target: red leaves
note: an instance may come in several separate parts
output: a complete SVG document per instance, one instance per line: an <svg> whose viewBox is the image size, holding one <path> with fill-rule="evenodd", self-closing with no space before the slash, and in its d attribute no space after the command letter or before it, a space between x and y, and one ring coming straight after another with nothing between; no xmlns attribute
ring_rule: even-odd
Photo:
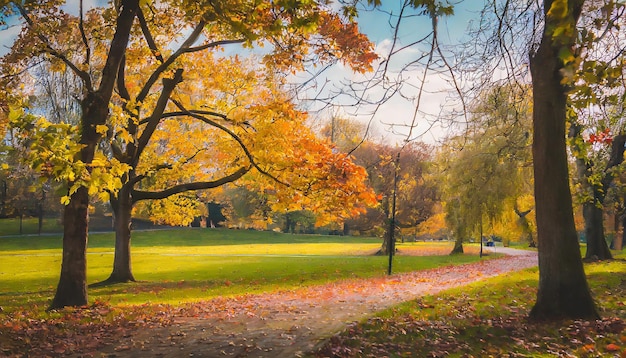
<svg viewBox="0 0 626 358"><path fill-rule="evenodd" d="M606 351L611 352L616 352L621 350L621 347L613 343L609 344L605 347L605 349Z"/></svg>
<svg viewBox="0 0 626 358"><path fill-rule="evenodd" d="M613 140L613 136L609 128L606 128L605 130L596 134L590 134L588 142L594 144L596 143L609 145L611 144Z"/></svg>

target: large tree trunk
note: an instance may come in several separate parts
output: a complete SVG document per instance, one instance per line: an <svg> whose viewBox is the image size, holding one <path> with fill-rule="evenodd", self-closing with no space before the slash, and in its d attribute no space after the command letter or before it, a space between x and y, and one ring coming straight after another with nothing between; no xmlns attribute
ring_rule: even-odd
<svg viewBox="0 0 626 358"><path fill-rule="evenodd" d="M61 308L67 306L81 306L86 305L88 299L86 281L86 255L88 228L88 213L89 197L87 188L81 187L71 196L70 203L65 207L64 212L63 256L60 277L55 296L51 304L50 309Z"/></svg>
<svg viewBox="0 0 626 358"><path fill-rule="evenodd" d="M591 166L587 161L580 159L576 159L578 175L585 188L591 195L591 201L583 204L583 214L585 221L585 235L587 243L587 247L585 258L589 260L605 260L612 259L612 255L605 238L604 223L604 212L603 207L607 193L614 180L614 173L612 169L622 163L624 158L624 147L626 143L626 135L619 133L614 139L611 145L611 155L606 165L605 172L600 184L591 184L589 179L592 171ZM571 127L575 130L580 131L580 128Z"/></svg>
<svg viewBox="0 0 626 358"><path fill-rule="evenodd" d="M605 239L604 224L604 210L593 203L583 203L583 216L585 220L585 235L587 243L587 247L585 259L594 260L602 260L611 259L612 255Z"/></svg>
<svg viewBox="0 0 626 358"><path fill-rule="evenodd" d="M139 6L138 0L122 0L121 11L117 19L115 34L112 40L106 62L102 72L102 79L97 90L90 89L87 85L88 91L85 97L81 102L81 129L80 144L84 145L80 153L80 160L87 165L92 162L100 136L96 131L96 125L105 125L109 111L109 105L116 79L119 66L124 56L133 22ZM89 201L88 188L81 187L70 196L70 203L65 207L62 269L56 293L50 308L54 309L66 306L79 306L87 303L86 275L86 252L88 236L88 207ZM88 81L84 78L90 76L86 73L82 73L83 80Z"/></svg>
<svg viewBox="0 0 626 358"><path fill-rule="evenodd" d="M63 253L61 273L57 290L50 309L62 308L66 306L81 306L87 304L86 267L86 253L88 237L88 218L89 196L87 187L79 187L77 191L70 196L70 202L64 209L64 220ZM81 134L81 142L84 146L80 153L81 161L88 164L92 162L99 137L95 130L96 124L104 123L108 110L108 102L103 103L97 94L92 92L82 102L83 110ZM95 118L99 122L93 122Z"/></svg>
<svg viewBox="0 0 626 358"><path fill-rule="evenodd" d="M453 236L455 240L454 246L450 254L450 255L457 254L464 254L463 241L466 236L466 233L464 228L465 227L457 223L455 228L453 230Z"/></svg>
<svg viewBox="0 0 626 358"><path fill-rule="evenodd" d="M589 260L603 260L612 258L612 256L605 239L603 207L597 205L603 205L605 194L591 184L589 180L591 173L591 167L589 163L579 157L576 161L577 173L583 189L589 195L590 199L583 203L583 216L585 224L585 237L587 244L587 248L585 258ZM608 189L608 185L610 185L610 180L603 187Z"/></svg>
<svg viewBox="0 0 626 358"><path fill-rule="evenodd" d="M539 285L536 302L530 313L531 319L540 320L567 318L595 319L599 317L588 287L584 271L573 217L572 200L569 184L568 166L565 136L567 90L561 83L562 77L560 71L564 66L559 58L560 45L553 43L552 31L559 23L555 24L547 13L553 1L544 1L546 21L542 42L530 62L533 88L533 146L536 212L539 255ZM580 11L575 5L582 6L582 1L569 1L573 19L577 19Z"/></svg>
<svg viewBox="0 0 626 358"><path fill-rule="evenodd" d="M119 192L117 198L112 201L115 218L115 246L113 270L110 276L105 282L108 283L116 283L136 281L132 273L131 256L130 250L131 246L132 200L130 193L129 185L125 185Z"/></svg>

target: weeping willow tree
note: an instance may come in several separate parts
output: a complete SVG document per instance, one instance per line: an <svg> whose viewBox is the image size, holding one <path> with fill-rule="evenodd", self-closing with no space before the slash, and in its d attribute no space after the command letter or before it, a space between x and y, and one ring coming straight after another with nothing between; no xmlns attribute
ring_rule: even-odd
<svg viewBox="0 0 626 358"><path fill-rule="evenodd" d="M450 138L440 154L441 177L447 224L456 242L452 253L463 253L463 242L469 235L478 234L482 236L483 225L491 223L498 219L507 207L507 202L521 194L524 189L529 187L523 184L530 180L530 103L525 88L517 88L506 86L492 87L480 95L472 108L471 120L463 135Z"/></svg>

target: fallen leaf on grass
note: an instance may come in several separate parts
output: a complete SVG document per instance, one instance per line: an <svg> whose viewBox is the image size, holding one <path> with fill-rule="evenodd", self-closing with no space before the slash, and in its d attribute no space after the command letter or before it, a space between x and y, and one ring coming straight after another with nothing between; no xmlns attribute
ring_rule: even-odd
<svg viewBox="0 0 626 358"><path fill-rule="evenodd" d="M606 346L605 349L610 352L615 352L620 350L620 346L619 346L615 344L611 343Z"/></svg>

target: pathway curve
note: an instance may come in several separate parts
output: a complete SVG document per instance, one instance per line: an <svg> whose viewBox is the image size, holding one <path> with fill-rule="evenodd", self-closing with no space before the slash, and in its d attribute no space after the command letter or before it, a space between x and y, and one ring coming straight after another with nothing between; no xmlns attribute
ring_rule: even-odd
<svg viewBox="0 0 626 358"><path fill-rule="evenodd" d="M537 252L498 247L497 252L509 255L502 258L482 261L475 263L395 275L380 278L349 280L291 291L212 300L210 305L196 304L182 316L176 317L173 326L138 331L113 345L106 346L98 351L105 357L298 357L313 350L326 338L339 331L349 323L360 320L375 312L414 298L510 272L537 266Z"/></svg>

